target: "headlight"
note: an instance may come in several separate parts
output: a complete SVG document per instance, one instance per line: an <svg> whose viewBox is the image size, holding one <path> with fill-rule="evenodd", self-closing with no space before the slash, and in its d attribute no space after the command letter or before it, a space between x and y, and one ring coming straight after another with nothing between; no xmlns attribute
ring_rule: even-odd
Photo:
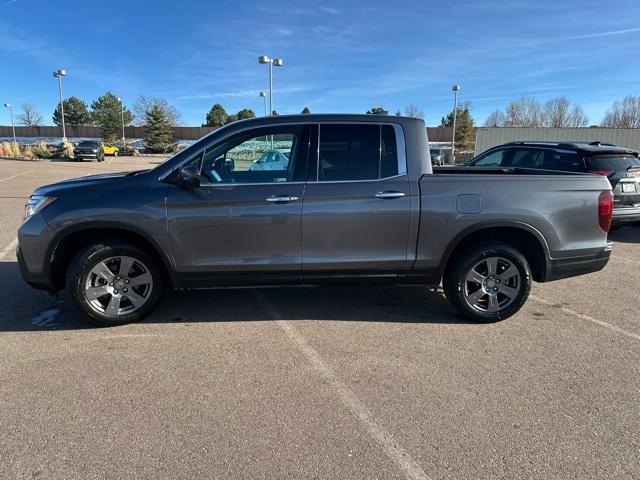
<svg viewBox="0 0 640 480"><path fill-rule="evenodd" d="M25 213L24 220L26 220L52 203L56 200L56 197L52 197L37 195L32 195L27 202L25 206Z"/></svg>
<svg viewBox="0 0 640 480"><path fill-rule="evenodd" d="M93 149L92 151L93 153L97 153L99 151L97 149Z"/></svg>

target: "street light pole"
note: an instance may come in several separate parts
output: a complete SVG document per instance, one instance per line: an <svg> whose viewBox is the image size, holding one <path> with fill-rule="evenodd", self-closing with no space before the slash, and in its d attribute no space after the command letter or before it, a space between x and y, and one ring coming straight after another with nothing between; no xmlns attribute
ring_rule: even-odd
<svg viewBox="0 0 640 480"><path fill-rule="evenodd" d="M454 165L455 163L455 143L456 127L457 105L457 93L460 89L460 85L453 85L452 90L454 93L453 121L452 147L452 151L451 160Z"/></svg>
<svg viewBox="0 0 640 480"><path fill-rule="evenodd" d="M262 91L260 91L258 95L264 99L264 106L265 116L268 116L267 103L267 98L266 92Z"/></svg>
<svg viewBox="0 0 640 480"><path fill-rule="evenodd" d="M118 97L118 101L120 102L121 108L121 112L122 132L122 141L123 149L125 146L125 129L124 114L124 110L123 103L122 99Z"/></svg>
<svg viewBox="0 0 640 480"><path fill-rule="evenodd" d="M14 144L17 144L16 137L14 121L12 105L8 103L6 103L5 102L4 107L9 108L10 112L12 129L13 134L13 138Z"/></svg>
<svg viewBox="0 0 640 480"><path fill-rule="evenodd" d="M273 77L273 73L272 66L283 66L283 60L278 58L271 58L265 55L258 57L258 62L261 64L269 64L269 116L273 115Z"/></svg>
<svg viewBox="0 0 640 480"><path fill-rule="evenodd" d="M62 131L63 143L67 142L65 126L64 111L63 101L62 88L62 76L66 76L66 72L63 68L53 72L53 76L58 79L59 93L60 104L62 121Z"/></svg>

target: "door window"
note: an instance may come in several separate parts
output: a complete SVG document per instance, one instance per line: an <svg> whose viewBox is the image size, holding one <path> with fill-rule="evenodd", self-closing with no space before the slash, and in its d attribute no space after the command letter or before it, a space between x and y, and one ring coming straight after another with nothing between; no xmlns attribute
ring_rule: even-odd
<svg viewBox="0 0 640 480"><path fill-rule="evenodd" d="M398 155L395 131L391 125L373 125L363 124L359 125L327 124L321 124L319 131L318 168L317 181L339 181L370 180L390 177L398 174Z"/></svg>
<svg viewBox="0 0 640 480"><path fill-rule="evenodd" d="M223 142L208 149L195 161L200 162L201 181L205 184L274 183L301 181L304 177L306 166L308 126L280 126L257 129L235 135Z"/></svg>
<svg viewBox="0 0 640 480"><path fill-rule="evenodd" d="M497 149L481 157L477 160L473 162L472 166L494 167L498 167L502 165L505 149Z"/></svg>

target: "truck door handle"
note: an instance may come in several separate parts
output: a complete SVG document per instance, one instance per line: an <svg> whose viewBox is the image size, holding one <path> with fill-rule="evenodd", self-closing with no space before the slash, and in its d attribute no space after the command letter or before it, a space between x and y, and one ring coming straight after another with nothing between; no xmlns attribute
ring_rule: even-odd
<svg viewBox="0 0 640 480"><path fill-rule="evenodd" d="M271 196L266 198L267 203L268 202L279 203L286 203L295 201L299 199L300 198L295 196L277 195L273 195Z"/></svg>
<svg viewBox="0 0 640 480"><path fill-rule="evenodd" d="M392 199L404 197L406 194L402 192L394 191L382 191L375 194L376 199L377 198L386 199Z"/></svg>

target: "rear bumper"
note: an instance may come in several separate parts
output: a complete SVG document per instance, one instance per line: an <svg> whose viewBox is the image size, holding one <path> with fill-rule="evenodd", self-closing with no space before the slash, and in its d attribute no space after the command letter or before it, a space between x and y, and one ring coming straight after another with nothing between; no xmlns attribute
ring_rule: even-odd
<svg viewBox="0 0 640 480"><path fill-rule="evenodd" d="M611 245L609 242L604 249L595 254L584 256L555 259L548 260L545 282L591 273L602 270L608 262L611 254Z"/></svg>
<svg viewBox="0 0 640 480"><path fill-rule="evenodd" d="M614 208L612 214L612 225L617 226L633 222L640 222L640 206L619 206Z"/></svg>

